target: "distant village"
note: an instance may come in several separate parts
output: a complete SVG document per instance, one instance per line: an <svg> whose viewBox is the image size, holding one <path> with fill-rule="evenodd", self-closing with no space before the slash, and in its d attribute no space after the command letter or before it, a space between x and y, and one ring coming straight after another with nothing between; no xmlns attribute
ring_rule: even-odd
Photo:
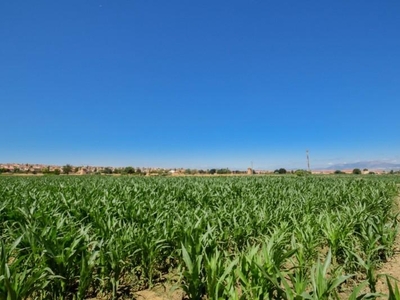
<svg viewBox="0 0 400 300"><path fill-rule="evenodd" d="M277 174L295 174L299 175L310 174L391 174L398 174L400 171L371 170L365 169L333 170L314 170L310 171L304 170L287 170L283 168L272 170L253 170L251 167L246 170L231 170L227 168L218 169L216 168L204 170L200 169L176 168L133 167L132 166L124 167L100 166L74 166L69 164L61 166L59 165L32 164L27 163L23 164L19 163L0 163L0 173L7 174L55 175L59 175L63 174L74 175L132 175L155 176L194 175L230 175Z"/></svg>
<svg viewBox="0 0 400 300"><path fill-rule="evenodd" d="M255 173L249 168L248 170L244 171L237 170L233 171L227 168L219 169L210 169L204 170L200 169L170 168L139 167L134 167L130 166L126 167L98 166L75 166L67 164L63 166L57 165L34 164L24 163L26 164L14 163L0 163L0 173L21 174L53 174L58 175L62 174L77 175L98 174L113 175L111 174L120 175L153 175L151 176L160 175L193 175L200 174L198 175L209 174L240 174ZM259 172L272 173L267 171L256 171Z"/></svg>

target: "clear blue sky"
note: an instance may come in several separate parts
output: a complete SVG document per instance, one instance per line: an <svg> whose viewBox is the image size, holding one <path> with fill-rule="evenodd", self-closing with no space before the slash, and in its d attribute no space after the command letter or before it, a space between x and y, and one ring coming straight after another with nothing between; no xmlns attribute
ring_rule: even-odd
<svg viewBox="0 0 400 300"><path fill-rule="evenodd" d="M0 89L1 133L0 162L40 163L53 164L180 167L207 168L216 167L247 168L252 160L255 168L306 168L305 150L309 148L312 167L323 167L329 164L365 160L400 160L400 1L343 1L183 1L96 0L80 1L14 1L0 2Z"/></svg>

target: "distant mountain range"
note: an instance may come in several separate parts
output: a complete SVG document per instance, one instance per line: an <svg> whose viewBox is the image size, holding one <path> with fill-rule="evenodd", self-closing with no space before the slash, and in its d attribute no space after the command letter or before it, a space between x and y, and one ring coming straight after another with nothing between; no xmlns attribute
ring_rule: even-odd
<svg viewBox="0 0 400 300"><path fill-rule="evenodd" d="M353 169L358 168L362 170L364 169L373 170L400 170L400 164L398 163L393 163L382 161L362 161L358 162L337 164L332 165L324 169L331 170L338 170Z"/></svg>

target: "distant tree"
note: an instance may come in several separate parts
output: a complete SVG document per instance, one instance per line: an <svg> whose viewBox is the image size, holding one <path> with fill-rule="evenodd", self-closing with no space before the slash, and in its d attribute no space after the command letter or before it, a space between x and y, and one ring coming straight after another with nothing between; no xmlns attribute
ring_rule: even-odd
<svg viewBox="0 0 400 300"><path fill-rule="evenodd" d="M299 169L298 171L297 169L294 173L295 175L300 176L306 176L311 174L312 173L308 171L303 169Z"/></svg>
<svg viewBox="0 0 400 300"><path fill-rule="evenodd" d="M191 174L191 170L189 169L185 169L184 174L186 175L190 175Z"/></svg>
<svg viewBox="0 0 400 300"><path fill-rule="evenodd" d="M74 169L74 173L77 173L79 171L79 167L75 167Z"/></svg>
<svg viewBox="0 0 400 300"><path fill-rule="evenodd" d="M369 169L365 168L364 167L363 172L368 172L368 170Z"/></svg>
<svg viewBox="0 0 400 300"><path fill-rule="evenodd" d="M41 172L44 174L50 174L51 172L50 171L50 167L48 166L43 168L42 167Z"/></svg>
<svg viewBox="0 0 400 300"><path fill-rule="evenodd" d="M138 174L142 174L142 170L140 168L136 168L136 173Z"/></svg>
<svg viewBox="0 0 400 300"><path fill-rule="evenodd" d="M286 169L282 168L281 167L278 171L279 174L286 174L287 173Z"/></svg>
<svg viewBox="0 0 400 300"><path fill-rule="evenodd" d="M388 173L390 174L394 174L394 170L392 170Z"/></svg>
<svg viewBox="0 0 400 300"><path fill-rule="evenodd" d="M72 168L73 169L71 165L68 164L62 167L62 169L64 174L68 174L72 172Z"/></svg>
<svg viewBox="0 0 400 300"><path fill-rule="evenodd" d="M357 175L362 173L360 169L356 168L354 170L353 168L352 174L356 174Z"/></svg>
<svg viewBox="0 0 400 300"><path fill-rule="evenodd" d="M218 174L229 174L232 172L227 168L223 168L225 169L219 169L215 172Z"/></svg>
<svg viewBox="0 0 400 300"><path fill-rule="evenodd" d="M60 169L55 169L53 173L55 174L53 175L60 175L61 173Z"/></svg>
<svg viewBox="0 0 400 300"><path fill-rule="evenodd" d="M134 174L135 173L135 169L133 167L129 166L130 167L126 167L124 170L124 173L129 174Z"/></svg>
<svg viewBox="0 0 400 300"><path fill-rule="evenodd" d="M106 167L105 169L104 167L103 173L106 174L112 174L113 172L110 168Z"/></svg>
<svg viewBox="0 0 400 300"><path fill-rule="evenodd" d="M375 174L375 172L369 171L368 174L373 175Z"/></svg>
<svg viewBox="0 0 400 300"><path fill-rule="evenodd" d="M336 174L343 174L345 173L340 170L337 170L333 173Z"/></svg>
<svg viewBox="0 0 400 300"><path fill-rule="evenodd" d="M210 169L209 172L211 175L215 174L216 173L216 169Z"/></svg>

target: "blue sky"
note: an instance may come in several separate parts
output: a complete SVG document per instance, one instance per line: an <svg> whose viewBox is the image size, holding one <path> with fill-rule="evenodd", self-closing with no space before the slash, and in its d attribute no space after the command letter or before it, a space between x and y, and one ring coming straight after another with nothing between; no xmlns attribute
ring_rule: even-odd
<svg viewBox="0 0 400 300"><path fill-rule="evenodd" d="M322 167L330 164L366 160L400 161L400 1L207 1L98 0L78 1L14 1L0 2L0 108L2 120L0 162L90 165L183 167L200 168L222 167L247 168L252 160L255 168L306 168L305 150L309 148L312 167Z"/></svg>

